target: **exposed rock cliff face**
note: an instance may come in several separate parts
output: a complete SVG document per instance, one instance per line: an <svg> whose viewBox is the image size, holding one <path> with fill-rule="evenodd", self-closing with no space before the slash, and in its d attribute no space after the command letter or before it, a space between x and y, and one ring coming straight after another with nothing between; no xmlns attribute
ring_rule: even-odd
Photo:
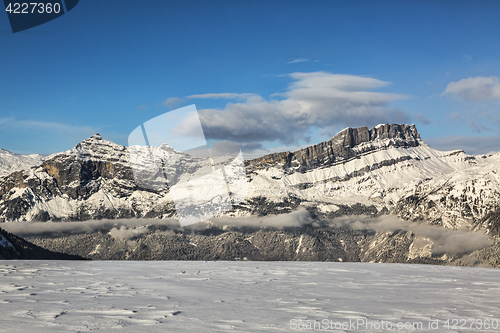
<svg viewBox="0 0 500 333"><path fill-rule="evenodd" d="M414 125L384 124L386 125L380 125L370 130L366 127L354 128L347 128L340 132L331 139L325 142L292 152L277 153L268 155L252 160L247 161L247 165L251 168L260 169L272 166L280 166L286 169L296 170L302 172L315 168L322 168L337 164L344 163L361 155L369 153L377 150L386 149L390 147L417 147L421 142L420 136Z"/></svg>
<svg viewBox="0 0 500 333"><path fill-rule="evenodd" d="M72 199L87 199L98 190L100 185L99 181L105 182L111 180L133 181L133 175L129 165L127 149L124 146L116 145L104 140L97 134L79 144L68 154L61 154L41 164L41 171L50 176L49 181L44 184L31 178L27 178L32 182L28 186L38 188L42 185L49 190L52 195L66 195Z"/></svg>
<svg viewBox="0 0 500 333"><path fill-rule="evenodd" d="M75 146L72 150L59 154L36 167L26 170L18 171L6 177L0 178L0 220L32 220L39 221L67 219L76 220L110 217L119 218L135 216L133 204L116 210L112 205L100 205L108 197L118 198L130 196L137 190L128 158L127 148L104 140L99 135L95 135ZM86 205L87 201L94 204Z"/></svg>

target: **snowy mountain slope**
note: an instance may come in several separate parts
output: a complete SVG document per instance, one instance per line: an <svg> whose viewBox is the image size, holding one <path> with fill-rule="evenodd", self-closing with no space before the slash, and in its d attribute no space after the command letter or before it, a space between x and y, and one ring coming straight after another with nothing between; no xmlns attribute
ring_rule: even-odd
<svg viewBox="0 0 500 333"><path fill-rule="evenodd" d="M16 171L30 168L30 167L38 165L43 162L46 158L39 154L25 155L16 154L0 148L0 176L6 175Z"/></svg>
<svg viewBox="0 0 500 333"><path fill-rule="evenodd" d="M19 258L20 256L17 252L12 244L4 235L0 230L0 258L1 260L8 259Z"/></svg>
<svg viewBox="0 0 500 333"><path fill-rule="evenodd" d="M367 204L390 205L396 201L404 192L427 180L449 174L460 168L468 168L478 163L462 152L439 152L422 143L416 147L391 147L392 141L389 139L385 141L380 141L378 149L358 156L347 161L333 165L290 174L288 170L279 166L275 166L262 170L252 171L257 184L262 180L272 183L268 186L284 188L277 193L287 194L292 193L306 200L322 200L333 203L358 202ZM255 190L259 191L260 183ZM269 192L276 193L274 190Z"/></svg>
<svg viewBox="0 0 500 333"><path fill-rule="evenodd" d="M138 186L134 176L127 147L103 140L99 135L95 135L77 145L74 149L61 153L37 166L27 170L18 171L0 179L0 221L18 220L32 220L36 221L57 220L81 220L106 218L153 217L171 217L175 215L175 209L163 175L167 174L174 175L172 179L176 180L176 171L188 168L194 173L202 169L224 163L228 158L220 158L212 161L208 158L197 158L175 151L166 144L159 147L154 147L149 151L163 167L163 171L154 182L165 183L157 188L142 188ZM144 173L150 172L146 163L143 169Z"/></svg>
<svg viewBox="0 0 500 333"><path fill-rule="evenodd" d="M290 196L297 198L305 205L310 205L325 216L334 216L341 206L350 205L358 205L376 208L376 212L393 212L408 220L422 220L454 229L467 228L474 229L486 213L500 205L500 154L488 156L470 156L461 151L442 152L433 149L423 142L413 126L399 125L380 125L372 130L363 129L365 135L360 138L352 128L342 131L329 141L327 147L320 149L317 155L325 163L309 166L319 158L300 159L311 147L298 152L288 153L285 158L276 154L266 156L248 163L252 180L250 184L251 193L256 197L260 193L269 200L280 202ZM345 149L341 154L330 154L337 158L333 164L327 153L335 149ZM381 132L390 134L380 135ZM487 229L487 225L481 226Z"/></svg>
<svg viewBox="0 0 500 333"><path fill-rule="evenodd" d="M288 213L301 205L323 218L349 214L367 214L376 215L393 213L410 220L420 219L450 228L488 229L488 223L482 223L483 218L500 204L500 179L498 175L500 165L500 155L486 156L470 156L461 151L445 152L434 150L423 142L414 125L385 124L371 129L364 127L355 129L347 128L328 141L298 151L274 154L246 161L248 196L225 215L234 216L263 215ZM177 217L168 187L163 185L158 188L145 188L137 186L131 166L129 148L103 140L98 134L78 144L74 149L61 153L31 169L15 172L0 179L0 221L13 221L82 220L108 218L151 217ZM158 181L164 182L163 174L175 174L177 169L190 168L196 172L210 167L211 163L207 158L188 157L165 144L151 150L162 169ZM150 172L146 163L143 172ZM221 159L222 164L229 159ZM140 160L131 163L140 164Z"/></svg>
<svg viewBox="0 0 500 333"><path fill-rule="evenodd" d="M419 185L400 199L395 210L402 218L410 220L424 220L434 225L441 225L453 229L485 229L488 233L491 226L484 219L485 215L496 210L500 207L500 154L487 156L475 157L476 162L467 168L459 168L450 173L437 177Z"/></svg>

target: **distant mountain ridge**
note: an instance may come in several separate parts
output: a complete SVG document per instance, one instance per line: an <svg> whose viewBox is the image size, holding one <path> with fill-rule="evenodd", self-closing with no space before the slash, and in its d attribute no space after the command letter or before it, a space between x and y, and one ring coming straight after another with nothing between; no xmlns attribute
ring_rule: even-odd
<svg viewBox="0 0 500 333"><path fill-rule="evenodd" d="M27 169L33 166L39 165L41 163L47 158L39 154L23 155L17 154L0 148L0 176L6 175L18 170Z"/></svg>

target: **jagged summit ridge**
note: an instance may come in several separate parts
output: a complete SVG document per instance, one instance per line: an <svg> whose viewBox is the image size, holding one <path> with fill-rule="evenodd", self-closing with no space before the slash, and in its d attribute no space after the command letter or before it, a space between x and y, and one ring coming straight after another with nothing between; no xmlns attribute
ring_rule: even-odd
<svg viewBox="0 0 500 333"><path fill-rule="evenodd" d="M336 142L341 141L346 146L353 147L360 144L372 141L390 139L398 141L404 145L405 143L410 146L418 146L418 140L421 140L420 136L414 124L410 125L402 124L382 124L370 129L366 126L355 128L347 128L335 135L330 141Z"/></svg>
<svg viewBox="0 0 500 333"><path fill-rule="evenodd" d="M103 139L99 133L97 133L93 135L87 140L103 140Z"/></svg>
<svg viewBox="0 0 500 333"><path fill-rule="evenodd" d="M307 169L323 166L329 166L333 164L344 162L363 154L377 150L386 149L392 147L415 147L423 144L415 125L397 124L386 124L379 125L371 129L365 126L357 128L346 128L327 141L292 152L287 152L271 154L246 162L255 168L262 168L277 164L281 164L286 168L296 169L301 172Z"/></svg>

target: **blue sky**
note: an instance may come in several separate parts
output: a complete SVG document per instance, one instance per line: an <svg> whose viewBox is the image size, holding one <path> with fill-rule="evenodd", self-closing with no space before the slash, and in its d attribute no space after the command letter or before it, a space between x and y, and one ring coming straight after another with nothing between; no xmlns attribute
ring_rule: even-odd
<svg viewBox="0 0 500 333"><path fill-rule="evenodd" d="M72 11L55 20L29 30L12 34L6 14L0 15L0 36L2 73L0 77L0 147L18 153L51 153L72 148L76 143L98 132L106 139L126 145L129 133L142 123L167 111L194 103L200 111L206 135L217 140L226 138L241 143L249 157L324 141L347 126L373 126L380 122L415 123L425 141L440 149L462 148L471 153L484 153L500 149L500 1L172 1L82 0Z"/></svg>

